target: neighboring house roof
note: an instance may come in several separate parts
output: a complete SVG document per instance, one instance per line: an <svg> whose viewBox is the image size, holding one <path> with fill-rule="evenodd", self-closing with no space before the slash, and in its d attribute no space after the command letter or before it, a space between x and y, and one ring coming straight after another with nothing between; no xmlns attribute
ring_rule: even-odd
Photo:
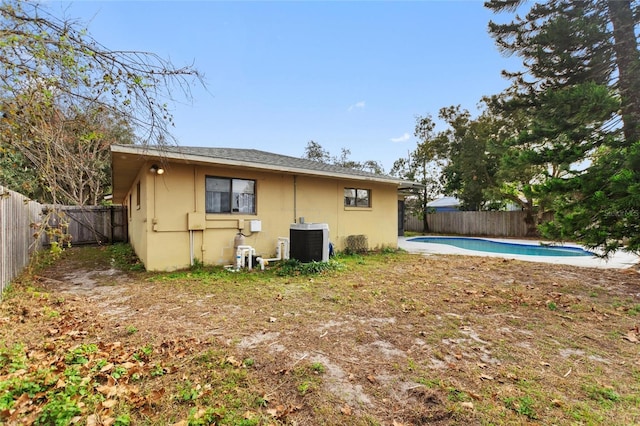
<svg viewBox="0 0 640 426"><path fill-rule="evenodd" d="M140 168L145 161L178 162L189 164L213 164L262 170L293 174L340 178L353 180L370 181L397 185L399 189L408 188L421 185L414 182L405 181L397 178L338 166L301 158L293 157L252 149L204 147L190 147L172 146L154 147L135 145L112 145L113 189L113 195L116 200L122 200L131 186Z"/></svg>
<svg viewBox="0 0 640 426"><path fill-rule="evenodd" d="M440 207L456 207L460 206L460 202L456 197L448 196L447 197L443 197L430 202L427 205L427 207L437 208Z"/></svg>

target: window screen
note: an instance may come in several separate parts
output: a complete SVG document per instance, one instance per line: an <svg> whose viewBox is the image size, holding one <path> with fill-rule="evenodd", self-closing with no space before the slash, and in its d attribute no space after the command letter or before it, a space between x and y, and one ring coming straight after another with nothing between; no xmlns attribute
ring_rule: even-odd
<svg viewBox="0 0 640 426"><path fill-rule="evenodd" d="M234 213L255 214L255 181L253 180L213 177L206 177L205 190L206 190L205 201L206 213Z"/></svg>

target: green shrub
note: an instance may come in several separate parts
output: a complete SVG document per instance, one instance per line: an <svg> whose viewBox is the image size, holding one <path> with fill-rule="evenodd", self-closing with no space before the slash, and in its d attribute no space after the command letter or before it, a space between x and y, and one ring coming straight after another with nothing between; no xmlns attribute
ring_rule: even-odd
<svg viewBox="0 0 640 426"><path fill-rule="evenodd" d="M290 259L280 263L275 273L280 276L312 275L320 274L326 272L338 270L342 268L341 264L332 260L325 262L318 262L314 261L307 263L303 263L295 259Z"/></svg>

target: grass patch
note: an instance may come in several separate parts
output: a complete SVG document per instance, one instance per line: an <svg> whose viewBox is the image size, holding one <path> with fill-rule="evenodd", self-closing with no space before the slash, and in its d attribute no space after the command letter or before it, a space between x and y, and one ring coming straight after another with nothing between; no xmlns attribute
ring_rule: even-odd
<svg viewBox="0 0 640 426"><path fill-rule="evenodd" d="M585 385L585 391L590 398L595 401L607 407L609 407L614 403L621 401L621 397L614 389L610 387L606 387L598 385Z"/></svg>
<svg viewBox="0 0 640 426"><path fill-rule="evenodd" d="M118 243L107 246L106 249L107 255L110 257L112 266L124 271L139 272L145 270L145 267L135 253L132 247L126 243Z"/></svg>
<svg viewBox="0 0 640 426"><path fill-rule="evenodd" d="M524 416L532 420L536 420L538 417L535 410L534 406L535 404L533 399L529 396L524 396L520 397L511 397L505 398L504 402L506 407L514 411L520 415Z"/></svg>

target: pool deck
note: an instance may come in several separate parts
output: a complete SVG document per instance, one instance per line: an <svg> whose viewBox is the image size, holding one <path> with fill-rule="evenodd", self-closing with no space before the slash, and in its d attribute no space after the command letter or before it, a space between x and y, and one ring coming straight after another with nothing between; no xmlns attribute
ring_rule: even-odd
<svg viewBox="0 0 640 426"><path fill-rule="evenodd" d="M631 253L617 252L610 256L607 260L595 257L575 256L565 256L561 257L551 256L537 256L508 254L484 252L464 249L444 244L440 244L408 241L411 237L398 237L398 247L405 250L410 253L422 254L427 255L450 254L491 257L499 257L524 261L571 265L582 267L609 268L628 268L638 264L640 257ZM511 239L477 237L487 240L519 244L537 245L542 241ZM565 243L563 246L583 248L578 245L574 244Z"/></svg>

